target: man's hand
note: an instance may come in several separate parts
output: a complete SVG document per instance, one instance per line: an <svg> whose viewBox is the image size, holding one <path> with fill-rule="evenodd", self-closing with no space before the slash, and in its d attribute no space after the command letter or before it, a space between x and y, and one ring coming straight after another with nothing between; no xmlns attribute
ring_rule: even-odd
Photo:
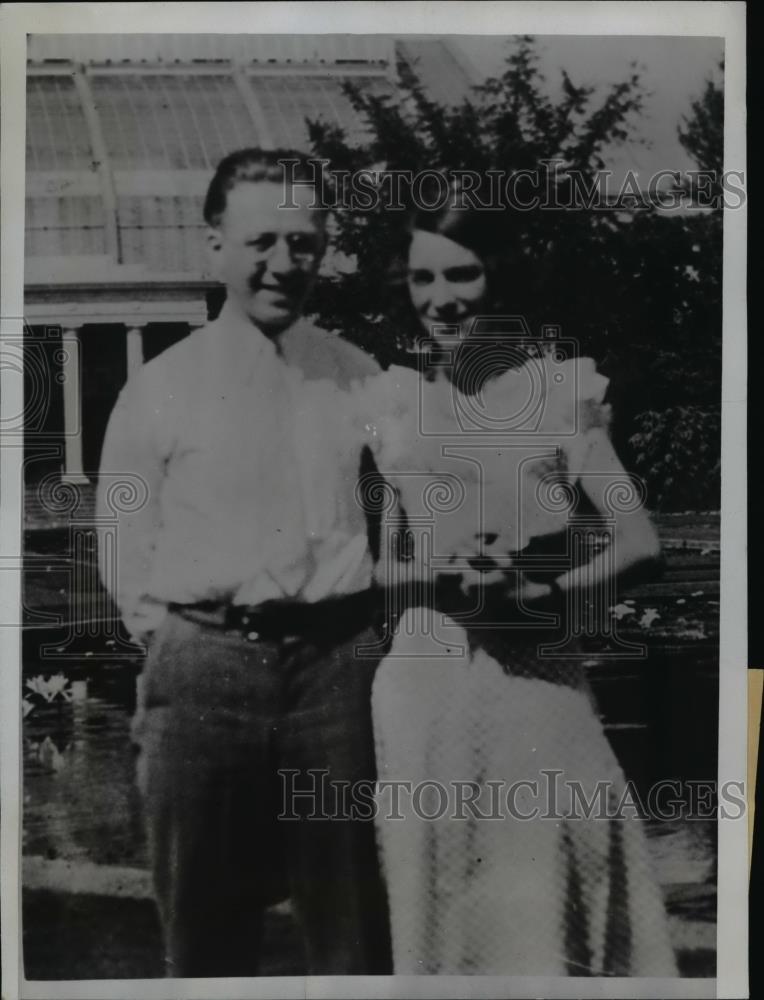
<svg viewBox="0 0 764 1000"><path fill-rule="evenodd" d="M521 570L479 569L472 568L439 574L435 583L436 604L439 610L446 612L467 610L485 604L495 607L508 603L526 605L554 598L554 588L549 584L531 580Z"/></svg>
<svg viewBox="0 0 764 1000"><path fill-rule="evenodd" d="M523 576L520 587L518 591L518 599L524 604L550 598L553 594L553 588L548 584L530 580Z"/></svg>

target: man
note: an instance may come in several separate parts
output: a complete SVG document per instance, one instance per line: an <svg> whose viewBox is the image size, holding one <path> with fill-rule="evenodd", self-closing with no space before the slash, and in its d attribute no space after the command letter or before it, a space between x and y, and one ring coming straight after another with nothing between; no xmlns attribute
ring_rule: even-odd
<svg viewBox="0 0 764 1000"><path fill-rule="evenodd" d="M375 776L369 702L376 659L356 655L357 647L377 642L366 524L355 497L361 455L344 402L344 389L378 369L363 352L300 318L326 246L325 225L311 186L302 182L285 192L282 158L298 159L293 180L312 180L312 167L300 154L245 149L224 159L210 185L204 208L211 257L228 294L220 317L142 367L125 386L108 426L101 470L142 476L149 499L139 511L121 515L115 557L102 545L101 571L132 634L149 646L135 728L156 891L165 934L170 976L258 975L264 908L281 897L284 867L305 945L307 970L311 974L382 974L390 971L387 913L370 820L319 818L337 808L309 793L284 802L285 788L308 793L322 787L319 771L332 782L372 782Z"/></svg>

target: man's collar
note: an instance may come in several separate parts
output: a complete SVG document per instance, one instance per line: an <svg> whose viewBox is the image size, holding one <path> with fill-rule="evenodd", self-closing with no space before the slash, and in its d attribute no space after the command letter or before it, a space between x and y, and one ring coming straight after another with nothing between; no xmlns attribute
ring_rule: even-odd
<svg viewBox="0 0 764 1000"><path fill-rule="evenodd" d="M278 357L286 368L296 373L304 370L306 363L306 335L312 344L313 338L308 336L313 328L311 322L300 316L276 338L269 337L229 300L223 307L215 323L211 325L214 330L215 351L219 365L223 365L233 379L249 382L263 366L267 367Z"/></svg>
<svg viewBox="0 0 764 1000"><path fill-rule="evenodd" d="M277 343L267 335L229 299L224 305L219 315L217 322L225 336L239 350L244 351L248 354L277 349Z"/></svg>
<svg viewBox="0 0 764 1000"><path fill-rule="evenodd" d="M283 353L283 349L287 341L299 340L306 329L311 327L310 323L305 317L298 315L291 324L274 337L269 336L262 331L260 327L247 316L229 299L224 305L217 320L225 331L229 332L233 340L247 345L247 349L263 350L269 347L279 353Z"/></svg>

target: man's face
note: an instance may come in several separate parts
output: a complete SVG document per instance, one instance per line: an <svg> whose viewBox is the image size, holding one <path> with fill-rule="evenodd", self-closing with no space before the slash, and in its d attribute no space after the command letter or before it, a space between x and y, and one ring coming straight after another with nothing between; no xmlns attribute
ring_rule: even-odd
<svg viewBox="0 0 764 1000"><path fill-rule="evenodd" d="M308 207L313 201L313 191L308 188L295 188L290 194L298 208L278 208L284 197L282 185L271 181L245 182L238 184L228 192L226 208L218 227L210 231L209 240L219 279L226 284L229 296L245 315L268 336L275 336L289 326L300 314L313 284L325 247L325 233L321 215Z"/></svg>

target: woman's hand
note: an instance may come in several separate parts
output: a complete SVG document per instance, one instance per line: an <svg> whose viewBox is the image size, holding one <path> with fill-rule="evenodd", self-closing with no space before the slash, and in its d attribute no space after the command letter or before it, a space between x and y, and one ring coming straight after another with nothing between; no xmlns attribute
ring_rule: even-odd
<svg viewBox="0 0 764 1000"><path fill-rule="evenodd" d="M438 574L433 591L436 596L435 607L444 612L467 611L482 607L489 607L496 610L507 604L525 606L549 600L555 596L555 588L550 584L529 579L521 570L481 570L470 569Z"/></svg>
<svg viewBox="0 0 764 1000"><path fill-rule="evenodd" d="M530 580L524 578L523 582L518 592L518 600L524 604L550 599L554 594L552 586L548 584Z"/></svg>

